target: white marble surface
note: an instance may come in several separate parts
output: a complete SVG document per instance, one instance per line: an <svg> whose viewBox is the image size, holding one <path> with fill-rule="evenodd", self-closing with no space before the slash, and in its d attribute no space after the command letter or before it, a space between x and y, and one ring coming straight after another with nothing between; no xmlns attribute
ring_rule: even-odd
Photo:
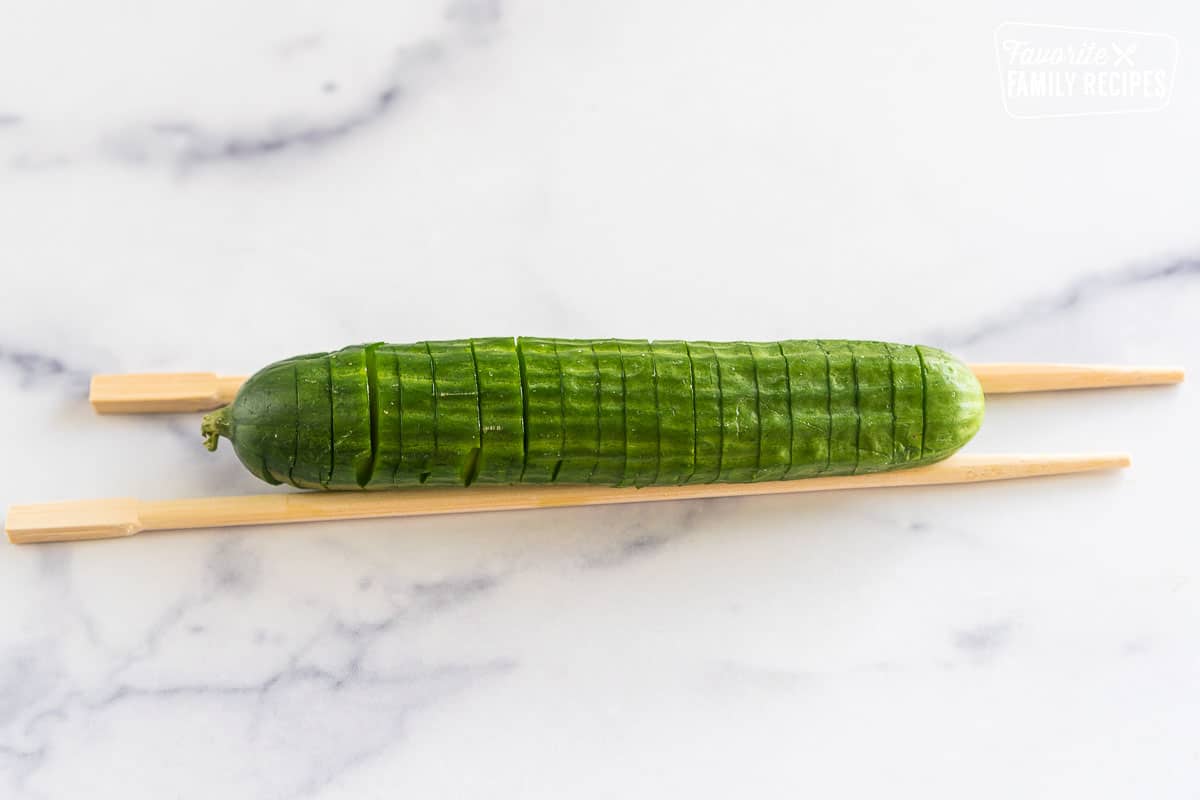
<svg viewBox="0 0 1200 800"><path fill-rule="evenodd" d="M150 498L261 491L225 447L214 457L202 450L195 417L98 418L83 399L90 372L214 369L237 374L279 357L359 341L501 334L725 338L840 336L924 341L977 360L1059 359L1198 364L1200 13L1183 4L1008 3L834 4L691 2L348 2L42 2L0 11L0 502L120 495ZM971 451L1131 450L1136 465L1126 473L1001 485L144 536L124 541L2 549L0 564L0 795L4 798L767 797L1194 798L1200 790L1200 542L1195 501L1196 391L1190 387L996 400ZM1170 32L1181 58L1172 103L1160 113L1056 120L1012 120L1000 103L992 30L1011 19Z"/></svg>

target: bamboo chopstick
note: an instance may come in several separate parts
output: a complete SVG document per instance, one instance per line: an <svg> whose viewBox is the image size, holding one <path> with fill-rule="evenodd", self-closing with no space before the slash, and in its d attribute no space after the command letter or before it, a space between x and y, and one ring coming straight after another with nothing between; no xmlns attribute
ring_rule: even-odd
<svg viewBox="0 0 1200 800"><path fill-rule="evenodd" d="M246 377L242 376L223 377L211 372L192 373L100 374L92 376L89 399L96 412L103 414L209 411L231 402Z"/></svg>
<svg viewBox="0 0 1200 800"><path fill-rule="evenodd" d="M101 374L92 377L89 399L96 412L104 414L208 411L230 403L245 378L241 376L218 376L215 372L195 373L121 374ZM992 394L1170 384L1183 382L1184 369L1173 367L1016 363L987 363L970 365L986 392Z"/></svg>
<svg viewBox="0 0 1200 800"><path fill-rule="evenodd" d="M1128 366L1071 364L1005 363L978 363L969 366L979 380L986 394L997 394L1174 384L1184 381L1184 371L1181 367L1159 366Z"/></svg>
<svg viewBox="0 0 1200 800"><path fill-rule="evenodd" d="M126 498L75 501L10 507L5 530L11 542L18 544L123 537L146 531L320 521L515 510L871 488L965 483L1055 475L1127 467L1131 463L1127 454L1098 454L1094 455L956 455L945 461L912 469L873 474L742 484L713 484L627 488L540 485L478 486L467 488L428 488L375 492L303 492L149 501Z"/></svg>

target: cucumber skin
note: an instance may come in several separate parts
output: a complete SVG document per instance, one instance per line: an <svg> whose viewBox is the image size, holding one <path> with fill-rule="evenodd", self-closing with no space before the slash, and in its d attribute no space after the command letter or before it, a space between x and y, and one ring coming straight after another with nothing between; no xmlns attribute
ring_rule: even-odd
<svg viewBox="0 0 1200 800"><path fill-rule="evenodd" d="M624 476L618 485L642 487L652 485L657 481L659 466L659 426L653 360L648 340L616 340L624 375L625 397L625 443L626 455Z"/></svg>
<svg viewBox="0 0 1200 800"><path fill-rule="evenodd" d="M325 353L296 358L294 365L297 376L296 405L290 416L295 417L297 432L296 456L289 483L302 488L327 488L331 482L333 460L332 441L331 374L330 361ZM243 401L240 390L232 408L236 408ZM246 385L257 382L253 375ZM234 443L236 449L238 441L235 434ZM247 400L253 395L247 392Z"/></svg>
<svg viewBox="0 0 1200 800"><path fill-rule="evenodd" d="M650 344L654 367L659 433L659 462L657 482L661 484L683 484L691 479L695 471L696 443L696 427L692 367L688 354L687 343L682 341L655 341Z"/></svg>
<svg viewBox="0 0 1200 800"><path fill-rule="evenodd" d="M564 446L561 465L556 482L581 484L589 481L594 473L598 459L600 428L599 391L600 387L598 366L591 342L586 340L556 340L556 349L561 370L563 429Z"/></svg>
<svg viewBox="0 0 1200 800"><path fill-rule="evenodd" d="M589 483L601 485L618 485L624 477L626 461L626 428L625 377L618 345L615 340L593 341L591 348L596 360L600 389L599 447L597 454L597 463L589 479Z"/></svg>
<svg viewBox="0 0 1200 800"><path fill-rule="evenodd" d="M435 417L432 361L427 345L422 343L382 346L379 351L391 350L397 362L400 379L401 448L400 463L393 480L395 486L408 486L422 484L430 475L435 443L434 435Z"/></svg>
<svg viewBox="0 0 1200 800"><path fill-rule="evenodd" d="M854 370L859 418L856 473L876 472L890 467L894 454L895 409L893 404L894 384L890 351L885 343L867 342L853 342L850 346Z"/></svg>
<svg viewBox="0 0 1200 800"><path fill-rule="evenodd" d="M230 435L239 459L253 475L270 484L277 485L290 481L296 454L297 425L294 421L289 432L286 425L275 424L276 419L287 415L286 408L296 403L296 367L290 360L269 364L250 378L257 390L247 394L243 401L232 405L229 417Z"/></svg>
<svg viewBox="0 0 1200 800"><path fill-rule="evenodd" d="M759 449L759 467L754 476L755 481L781 480L791 467L792 439L791 400L788 386L787 365L778 342L763 343L749 343L758 389L758 415L760 428Z"/></svg>
<svg viewBox="0 0 1200 800"><path fill-rule="evenodd" d="M481 447L476 483L508 484L518 482L523 467L525 426L519 363L515 343L512 338L471 339L480 392Z"/></svg>
<svg viewBox="0 0 1200 800"><path fill-rule="evenodd" d="M332 414L332 446L333 458L330 485L351 488L363 488L369 479L372 459L370 405L366 359L367 346L358 345L344 348L330 355Z"/></svg>
<svg viewBox="0 0 1200 800"><path fill-rule="evenodd" d="M434 399L434 453L429 477L425 482L430 485L465 485L473 480L481 438L480 405L477 372L470 340L456 340L441 342L427 342L433 367Z"/></svg>
<svg viewBox="0 0 1200 800"><path fill-rule="evenodd" d="M520 337L517 341L521 385L525 404L525 460L521 478L522 483L551 483L563 461L564 428L563 413L562 378L554 339Z"/></svg>
<svg viewBox="0 0 1200 800"><path fill-rule="evenodd" d="M716 481L719 476L722 464L723 433L722 426L723 400L720 387L720 370L715 351L711 345L705 342L685 342L692 368L692 375L695 429L695 451L693 471L687 483L707 483Z"/></svg>
<svg viewBox="0 0 1200 800"><path fill-rule="evenodd" d="M371 476L367 488L391 488L394 484L396 473L399 469L401 457L401 390L399 369L395 352L380 345L374 352L374 360L376 367L376 437L377 447Z"/></svg>
<svg viewBox="0 0 1200 800"><path fill-rule="evenodd" d="M716 354L722 411L721 416L722 444L720 466L717 481L734 483L753 482L760 467L759 458L761 429L758 414L758 392L753 357L747 342L707 342Z"/></svg>
<svg viewBox="0 0 1200 800"><path fill-rule="evenodd" d="M493 338L429 343L363 345L286 359L267 366L247 379L232 404L204 418L211 449L218 434L230 438L240 462L261 481L324 489L389 488L429 484L548 482L630 485L757 481L874 472L917 466L946 458L970 440L981 424L985 403L978 381L965 364L935 347L837 340L791 340L757 343ZM435 397L435 377L440 359L447 359L442 376L449 396Z"/></svg>

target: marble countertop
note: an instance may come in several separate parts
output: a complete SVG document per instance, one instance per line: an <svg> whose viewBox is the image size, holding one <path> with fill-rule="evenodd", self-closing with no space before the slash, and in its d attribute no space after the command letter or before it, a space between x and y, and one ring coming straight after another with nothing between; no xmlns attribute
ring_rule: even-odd
<svg viewBox="0 0 1200 800"><path fill-rule="evenodd" d="M196 3L37 2L0 14L0 505L116 495L160 498L263 491L226 449L204 452L195 416L96 417L85 400L92 372L199 370L243 373L282 356L363 341L516 334L669 338L863 337L938 344L967 359L1199 363L1200 235L1197 231L1200 13L1153 2L1116 21L1080 0L1054 0L1035 9L1049 23L1169 32L1180 49L1169 105L1152 113L1019 120L1005 112L998 72L995 26L1035 10L994 3L806 7L802 4L490 2ZM1200 561L1193 450L1200 441L1195 386L996 399L970 452L1129 450L1132 470L1018 483L169 534L0 551L0 791L4 798L750 797L1194 798L1200 790Z"/></svg>

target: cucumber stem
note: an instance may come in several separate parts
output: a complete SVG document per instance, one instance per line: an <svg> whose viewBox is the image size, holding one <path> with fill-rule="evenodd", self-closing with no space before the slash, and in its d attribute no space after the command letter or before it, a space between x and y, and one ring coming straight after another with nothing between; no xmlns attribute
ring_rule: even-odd
<svg viewBox="0 0 1200 800"><path fill-rule="evenodd" d="M205 438L205 447L210 451L215 451L218 445L219 437L224 436L230 438L229 406L226 406L202 417L201 432Z"/></svg>

